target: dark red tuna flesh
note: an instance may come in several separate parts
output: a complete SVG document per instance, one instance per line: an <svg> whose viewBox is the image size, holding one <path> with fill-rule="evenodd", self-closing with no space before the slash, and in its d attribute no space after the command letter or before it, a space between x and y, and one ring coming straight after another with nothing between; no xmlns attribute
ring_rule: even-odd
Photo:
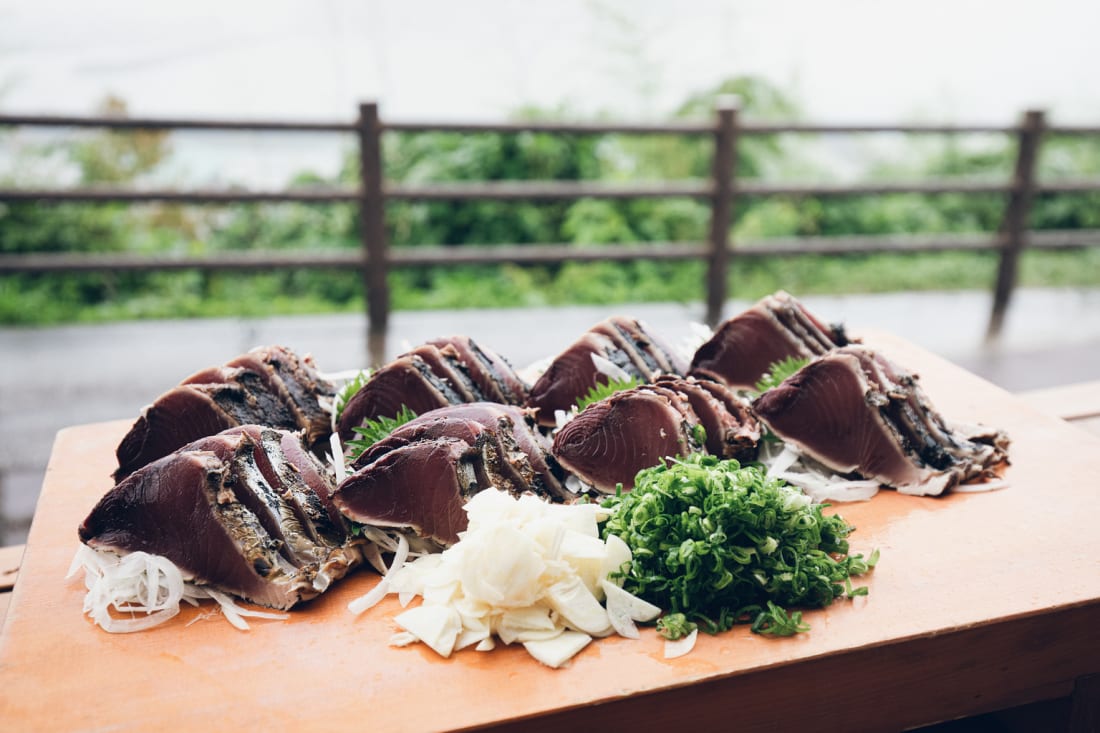
<svg viewBox="0 0 1100 733"><path fill-rule="evenodd" d="M409 444L395 449L345 479L336 490L332 498L342 513L353 521L378 527L389 527L411 531L444 547L454 544L467 525L467 517L463 507L467 498L480 488L472 467L470 446L461 440L443 438Z"/></svg>
<svg viewBox="0 0 1100 733"><path fill-rule="evenodd" d="M172 454L139 469L102 498L79 528L80 540L94 549L109 550L122 554L139 551L165 556L187 576L265 606L285 609L317 594L310 582L279 554L279 543L266 533L254 514L237 501L231 487L231 471L214 453L198 451Z"/></svg>
<svg viewBox="0 0 1100 733"><path fill-rule="evenodd" d="M139 468L176 450L186 444L202 437L212 435L238 424L236 420L226 413L212 398L208 393L191 385L171 389L146 408L119 445L116 452L119 466L114 475L117 482Z"/></svg>
<svg viewBox="0 0 1100 733"><path fill-rule="evenodd" d="M733 388L751 389L769 369L772 364L790 357L803 358L814 356L812 352L789 340L779 329L775 321L765 313L754 311L747 311L722 324L711 339L700 347L694 356L690 374L696 377L716 380Z"/></svg>
<svg viewBox="0 0 1100 733"><path fill-rule="evenodd" d="M680 393L686 397L706 432L705 451L720 457L747 461L755 459L761 434L760 424L751 413L747 404L737 397L733 391L716 382L671 376L656 379L655 384Z"/></svg>
<svg viewBox="0 0 1100 733"><path fill-rule="evenodd" d="M330 406L335 396L335 386L321 375L309 356L301 357L290 349L277 345L258 347L230 362L227 366L246 366L257 361L269 367L271 372L277 378L271 380L271 390L288 398L297 417L296 422L297 428L303 430L306 444L312 448L327 441L331 430ZM285 392L278 389L280 383Z"/></svg>
<svg viewBox="0 0 1100 733"><path fill-rule="evenodd" d="M396 448L418 442L446 438L461 440L482 454L482 461L474 463L480 483L516 493L530 491L562 499L568 494L547 459L549 442L529 424L527 411L519 407L481 402L448 406L428 412L397 428L388 436L363 451L352 464L353 470L359 470Z"/></svg>
<svg viewBox="0 0 1100 733"><path fill-rule="evenodd" d="M319 496L315 496L304 475L319 465L303 444L301 435L257 426L240 426L216 435L203 437L135 471L106 494L83 522L78 535L88 546L124 554L140 550L167 557L192 579L265 606L287 608L317 595L363 560L358 540L348 540L342 516L335 525ZM320 495L330 496L335 484L320 473L309 481L320 484Z"/></svg>
<svg viewBox="0 0 1100 733"><path fill-rule="evenodd" d="M351 470L357 470L371 463L392 450L416 442L441 438L449 438L462 441L471 446L475 445L488 429L481 424L465 418L448 416L449 406L428 412L397 428L391 433L362 452L351 465Z"/></svg>
<svg viewBox="0 0 1100 733"><path fill-rule="evenodd" d="M464 402L459 394L432 372L430 366L417 355L400 357L373 373L361 389L352 396L344 407L337 425L337 431L343 443L356 438L354 428L359 427L367 420L374 420L380 417L396 417L404 406L418 415L443 406Z"/></svg>
<svg viewBox="0 0 1100 733"><path fill-rule="evenodd" d="M529 391L527 405L537 411L536 418L541 425L552 426L556 424L556 411L567 412L594 387L612 380L595 365L594 356L606 359L628 375L643 381L649 381L661 374L673 373L681 374L688 368L685 360L659 338L641 321L623 316L613 316L595 325L554 359Z"/></svg>
<svg viewBox="0 0 1100 733"><path fill-rule="evenodd" d="M302 430L309 446L313 448L327 441L329 433L329 413L323 402L330 402L335 392L332 384L322 378L310 364L283 347L272 346L258 348L236 358L225 365L204 369L186 378L176 387L162 395L146 408L119 445L117 452L119 467L114 475L116 482L153 460L164 456L192 441L237 425L256 424L291 430Z"/></svg>
<svg viewBox="0 0 1100 733"><path fill-rule="evenodd" d="M528 387L506 360L494 351L478 344L468 337L456 335L433 340L427 343L440 349L443 354L460 364L481 393L481 400L521 406L526 400Z"/></svg>
<svg viewBox="0 0 1100 733"><path fill-rule="evenodd" d="M734 389L752 389L773 364L788 358L812 358L847 342L840 329L826 329L795 299L782 291L763 299L747 310L721 324L710 339L695 352L689 372L691 376L718 381Z"/></svg>
<svg viewBox="0 0 1100 733"><path fill-rule="evenodd" d="M424 344L410 351L406 355L417 356L426 363L434 374L445 381L455 392L462 402L472 402L484 399L482 392L478 386L471 378L465 366L459 361L453 348L448 348L446 353L437 346L430 344Z"/></svg>
<svg viewBox="0 0 1100 733"><path fill-rule="evenodd" d="M522 453L534 475L531 479L530 490L559 499L568 498L570 494L561 481L553 459L549 441L535 427L531 411L521 407L488 403L473 403L447 408L447 415L474 420L491 429L497 430L505 434L505 445L509 433L516 449ZM520 472L526 474L522 467L516 467ZM521 463L514 459L513 464Z"/></svg>
<svg viewBox="0 0 1100 733"><path fill-rule="evenodd" d="M681 411L671 404L668 398L644 387L617 393L606 399L589 405L559 430L553 442L553 454L562 467L603 493L613 493L620 483L625 491L633 488L635 476L640 470L657 465L666 458L684 455L693 451L691 428Z"/></svg>
<svg viewBox="0 0 1100 733"><path fill-rule="evenodd" d="M598 371L592 359L594 353L607 359L616 346L606 335L588 332L554 359L546 370L532 386L528 396L527 406L536 409L538 423L552 427L555 423L555 412L559 410L567 412L591 389L601 383L606 383L610 380ZM631 362L617 364L629 372L635 371Z"/></svg>
<svg viewBox="0 0 1100 733"><path fill-rule="evenodd" d="M974 443L968 436L952 431L920 390L913 375L909 375L865 347L849 346L819 357L778 386L765 392L753 404L753 411L776 435L841 475L856 474L907 493L937 495L965 480L986 474L996 464L1005 459L1003 438L990 444Z"/></svg>

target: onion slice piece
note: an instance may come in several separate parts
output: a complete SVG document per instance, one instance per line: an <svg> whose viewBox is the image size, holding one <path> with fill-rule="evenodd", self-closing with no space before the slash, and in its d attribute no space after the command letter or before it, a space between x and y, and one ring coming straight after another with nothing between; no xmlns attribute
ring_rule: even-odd
<svg viewBox="0 0 1100 733"><path fill-rule="evenodd" d="M82 608L95 623L109 633L131 633L159 626L179 614L181 600L197 606L200 599L212 599L217 603L226 619L239 630L250 629L243 617L286 620L287 614L252 610L238 606L229 595L185 581L182 571L166 557L138 551L120 556L110 552L95 550L82 544L78 549L66 577L74 577L83 567L87 591ZM131 618L120 618L112 614L112 610L118 613L129 613Z"/></svg>
<svg viewBox="0 0 1100 733"><path fill-rule="evenodd" d="M665 659L672 659L684 656L692 651L696 643L698 635L698 629L694 629L688 635L676 640L666 640L663 655Z"/></svg>

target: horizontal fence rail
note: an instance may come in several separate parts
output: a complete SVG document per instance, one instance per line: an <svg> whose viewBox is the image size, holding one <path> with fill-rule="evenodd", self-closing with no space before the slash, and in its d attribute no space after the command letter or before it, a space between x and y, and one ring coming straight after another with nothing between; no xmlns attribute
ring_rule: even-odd
<svg viewBox="0 0 1100 733"><path fill-rule="evenodd" d="M384 187L383 194L387 200L414 202L497 200L560 201L584 198L614 200L657 198L710 199L714 194L713 184L705 181L675 181L612 185L595 182L507 181L503 182L390 185ZM107 203L111 202L201 204L271 203L356 203L362 198L358 189L347 187L305 188L271 191L243 190L183 190L127 189L97 186L71 189L0 189L0 201L50 203ZM738 195L757 197L842 197L899 194L1010 194L1016 187L1008 182L953 180L920 182L779 184L753 181L738 182L732 192ZM1091 180L1068 180L1034 185L1036 194L1077 193L1100 190L1099 178Z"/></svg>
<svg viewBox="0 0 1100 733"><path fill-rule="evenodd" d="M0 274L174 270L199 269L210 271L255 271L309 267L343 269L360 267L364 262L360 250L314 250L298 252L255 250L247 252L221 252L215 255L82 254L72 253L20 254L0 257ZM704 241L584 245L568 244L420 245L391 250L387 262L394 266L426 266L456 264L498 264L503 261L520 264L556 264L570 261L701 260L710 250ZM779 237L739 241L736 256L748 258L781 255L824 255L961 251L1000 251L1004 239L984 233L940 235L884 235ZM1092 230L1046 230L1030 233L1027 247L1041 251L1100 246L1100 229Z"/></svg>
<svg viewBox="0 0 1100 733"><path fill-rule="evenodd" d="M164 130L342 133L358 137L361 168L360 186L295 187L281 190L211 189L190 190L100 186L58 189L0 188L0 203L164 203L204 205L304 203L309 204L350 203L360 207L361 250L340 250L221 252L215 255L187 256L111 253L88 255L73 253L0 255L0 274L202 269L239 271L308 268L361 269L365 280L370 356L377 361L384 352L390 306L387 279L390 268L455 264L541 264L577 261L692 260L706 262L706 320L713 325L721 318L733 259L782 255L957 251L996 251L1000 255L988 336L995 337L1001 329L1015 283L1020 253L1026 248L1059 249L1100 246L1100 230L1031 231L1027 223L1035 196L1100 191L1100 179L1037 181L1034 168L1043 136L1100 136L1100 126L1048 126L1042 111L1028 111L1016 125L758 123L742 121L735 105L722 100L712 121L644 124L525 121L488 123L382 121L375 103L362 104L355 122L0 115L0 127L100 128L123 131ZM614 183L599 181L498 181L416 184L384 180L381 158L384 133L442 133L456 134L667 135L709 138L714 144L711 179ZM570 201L585 198L612 200L686 198L710 203L711 224L707 242L653 242L608 245L528 244L388 247L384 224L386 202L537 201ZM1018 144L1015 170L1008 180L944 180L853 183L774 183L736 177L737 143L744 136L853 134L1008 135ZM731 242L730 224L734 202L741 197L848 197L894 194L1003 196L1007 204L999 232L941 235L800 237Z"/></svg>

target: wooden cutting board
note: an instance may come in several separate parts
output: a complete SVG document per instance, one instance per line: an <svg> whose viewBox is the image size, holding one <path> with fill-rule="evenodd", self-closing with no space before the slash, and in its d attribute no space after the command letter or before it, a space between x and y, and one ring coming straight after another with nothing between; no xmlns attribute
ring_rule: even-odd
<svg viewBox="0 0 1100 733"><path fill-rule="evenodd" d="M444 661L422 645L389 647L399 606L392 599L355 618L345 608L379 579L370 570L355 574L283 621L253 620L251 632L236 631L209 607L186 609L166 626L134 635L107 635L81 614L83 583L63 578L78 545L76 527L110 485L114 449L130 421L73 427L59 432L0 640L0 717L6 730L148 730L163 726L211 729L440 730L512 725L528 730L655 728L786 728L802 722L818 729L896 729L1068 694L1075 678L1100 670L1100 440L1054 418L1043 416L1007 393L948 363L887 334L866 334L866 341L921 376L925 389L947 418L1002 426L1012 437L1008 490L925 499L883 490L871 501L837 507L858 528L851 538L853 552L881 551L879 567L866 579L870 595L804 614L813 631L788 639L759 638L743 627L717 636L703 636L687 658L664 660L661 641L650 628L637 640L611 638L592 643L565 669L544 668L519 648L461 652Z"/></svg>

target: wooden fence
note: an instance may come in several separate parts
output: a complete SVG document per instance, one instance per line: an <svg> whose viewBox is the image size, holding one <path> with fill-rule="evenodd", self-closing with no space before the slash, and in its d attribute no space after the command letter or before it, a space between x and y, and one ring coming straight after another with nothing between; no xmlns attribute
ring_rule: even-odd
<svg viewBox="0 0 1100 733"><path fill-rule="evenodd" d="M361 104L357 122L305 122L0 115L0 126L103 128L118 130L192 130L354 133L358 138L361 168L361 186L305 190L144 190L104 187L57 189L0 188L0 202L163 202L193 204L259 203L263 202L358 203L362 244L361 252L280 252L220 253L200 258L118 254L81 255L74 253L0 255L0 274L93 271L143 271L198 268L205 270L264 270L282 268L358 268L363 274L367 307L369 352L374 361L383 355L390 310L388 272L395 267L446 264L491 263L549 263L586 260L692 259L706 261L706 320L712 325L721 319L730 269L734 259L775 255L980 250L1000 252L987 336L994 339L1001 330L1015 284L1020 254L1026 247L1053 249L1100 245L1100 230L1030 231L1028 222L1033 199L1040 194L1100 191L1100 180L1039 182L1035 173L1043 135L1100 135L1100 127L1048 126L1043 111L1027 111L1016 125L828 125L744 122L735 104L720 101L713 122L654 124L554 123L534 122L478 124L383 122L376 103ZM670 135L712 138L714 147L711 180L653 182L631 185L581 181L511 181L408 185L384 180L382 161L383 136L385 132L542 133L577 135ZM707 242L659 242L578 247L562 244L427 246L389 248L384 223L387 201L552 200L665 198L686 197L710 203L711 219ZM737 179L737 147L743 137L786 133L825 135L877 133L928 134L999 134L1018 139L1015 169L1011 180L990 183L959 180L792 185ZM1004 195L1007 204L999 231L977 235L811 237L734 243L730 234L733 209L739 197L800 197L874 196L895 193Z"/></svg>

